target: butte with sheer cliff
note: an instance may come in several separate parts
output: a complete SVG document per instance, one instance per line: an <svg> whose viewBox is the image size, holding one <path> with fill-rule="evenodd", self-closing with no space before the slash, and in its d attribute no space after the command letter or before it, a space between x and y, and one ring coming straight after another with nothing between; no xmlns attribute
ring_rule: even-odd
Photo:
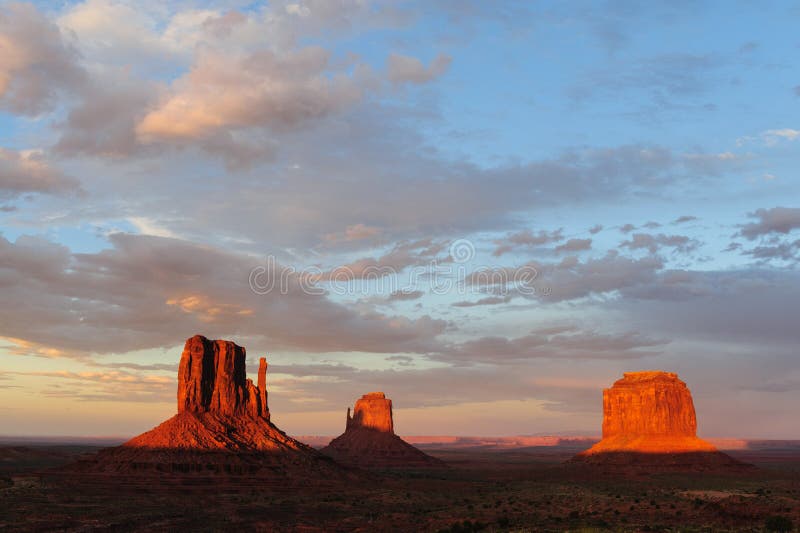
<svg viewBox="0 0 800 533"><path fill-rule="evenodd" d="M79 462L72 467L75 471L135 474L217 474L285 476L296 474L298 479L316 477L311 474L335 475L340 469L331 460L310 447L292 438L276 427L271 421L266 384L267 361L260 358L257 385L246 377L246 349L227 340L210 340L197 334L187 340L179 363L176 414L156 427L116 447L102 450L95 456Z"/></svg>
<svg viewBox="0 0 800 533"><path fill-rule="evenodd" d="M405 441L394 433L392 402L383 392L373 392L364 395L356 401L352 416L349 407L347 412L346 429L344 433L333 440L321 451L342 464L369 469L420 468L443 467L445 463L426 454Z"/></svg>
<svg viewBox="0 0 800 533"><path fill-rule="evenodd" d="M692 396L686 384L674 373L659 371L643 371L639 372L628 372L610 388L603 391L603 411L602 440L587 450L577 455L571 462L612 466L681 467L700 469L730 466L743 466L739 462L720 452L711 444L697 436L697 420Z"/></svg>

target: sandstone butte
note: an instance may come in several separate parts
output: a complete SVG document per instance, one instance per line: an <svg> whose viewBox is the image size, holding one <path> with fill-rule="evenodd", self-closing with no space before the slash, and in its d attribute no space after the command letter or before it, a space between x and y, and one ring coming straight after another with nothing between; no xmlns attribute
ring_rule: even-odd
<svg viewBox="0 0 800 533"><path fill-rule="evenodd" d="M603 420L601 441L575 457L574 461L591 463L648 464L701 466L705 464L716 466L739 463L716 449L713 445L697 437L697 419L691 394L685 383L674 373L659 371L624 372L624 377L614 383L612 387L603 391Z"/></svg>
<svg viewBox="0 0 800 533"><path fill-rule="evenodd" d="M177 414L153 429L142 434L117 447L101 451L93 458L79 463L75 469L89 471L143 471L198 473L227 473L250 474L262 471L267 463L271 472L285 474L298 470L305 476L310 470L331 472L337 469L329 459L310 447L288 436L271 422L266 385L267 361L260 358L257 385L246 377L246 350L230 341L207 339L199 334L186 340L178 371Z"/></svg>
<svg viewBox="0 0 800 533"><path fill-rule="evenodd" d="M352 415L350 409L347 410L346 429L344 433L330 442L321 452L343 464L369 469L420 468L443 467L445 463L428 455L406 442L394 433L392 402L381 392L373 392L364 395L356 401Z"/></svg>

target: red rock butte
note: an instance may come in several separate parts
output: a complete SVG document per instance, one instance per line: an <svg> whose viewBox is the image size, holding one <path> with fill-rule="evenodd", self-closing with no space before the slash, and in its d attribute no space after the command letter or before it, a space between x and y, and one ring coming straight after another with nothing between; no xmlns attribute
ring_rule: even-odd
<svg viewBox="0 0 800 533"><path fill-rule="evenodd" d="M349 407L347 411L346 428L344 433L330 442L321 452L343 464L369 469L424 468L445 466L441 461L426 454L394 434L392 403L382 392L373 392L364 395L356 401L352 416Z"/></svg>
<svg viewBox="0 0 800 533"><path fill-rule="evenodd" d="M727 463L736 461L717 451L713 445L697 437L697 419L691 394L685 383L678 378L677 374L663 371L624 372L624 377L614 383L612 387L603 391L603 411L602 440L576 457L576 461L593 463L614 462L647 462L646 457L658 463L671 462L677 465L691 456L691 462ZM665 462L666 455L672 458Z"/></svg>
<svg viewBox="0 0 800 533"><path fill-rule="evenodd" d="M149 472L269 474L290 475L295 472L303 476L324 471L328 475L338 470L329 459L310 447L288 436L271 422L267 399L266 380L267 363L264 357L259 360L258 385L246 378L246 350L230 341L207 339L199 334L186 340L178 371L177 414L153 429L138 436L118 447L102 450L96 457L78 464L77 470L100 472Z"/></svg>
<svg viewBox="0 0 800 533"><path fill-rule="evenodd" d="M364 395L356 401L351 418L349 407L348 409L346 429L358 427L370 428L386 432L393 433L393 424L392 401L386 398L384 393L380 392L372 392Z"/></svg>

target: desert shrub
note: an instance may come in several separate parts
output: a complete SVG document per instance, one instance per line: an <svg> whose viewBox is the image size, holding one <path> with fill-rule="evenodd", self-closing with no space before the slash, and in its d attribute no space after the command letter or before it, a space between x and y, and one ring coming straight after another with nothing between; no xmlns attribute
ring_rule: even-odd
<svg viewBox="0 0 800 533"><path fill-rule="evenodd" d="M793 531L794 527L793 522L788 517L776 515L768 518L765 523L765 527L767 531L780 532L789 532Z"/></svg>

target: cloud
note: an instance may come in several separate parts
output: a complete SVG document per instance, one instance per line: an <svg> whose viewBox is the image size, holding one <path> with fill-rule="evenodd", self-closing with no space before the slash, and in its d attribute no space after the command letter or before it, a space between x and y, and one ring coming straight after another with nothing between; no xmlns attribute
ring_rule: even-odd
<svg viewBox="0 0 800 533"><path fill-rule="evenodd" d="M419 59L394 53L389 55L387 62L387 75L390 82L397 84L405 83L422 84L427 83L437 78L446 72L452 60L450 56L439 54L426 68Z"/></svg>
<svg viewBox="0 0 800 533"><path fill-rule="evenodd" d="M36 193L57 194L72 193L81 191L78 181L66 175L49 165L42 151L35 150L17 151L0 148L0 197L8 198L31 192Z"/></svg>
<svg viewBox="0 0 800 533"><path fill-rule="evenodd" d="M410 266L426 265L436 260L440 262L449 261L449 256L439 256L446 250L449 243L443 240L423 239L412 241L402 241L395 244L389 251L377 258L371 257L362 258L349 263L337 266L319 275L319 280L330 280L343 283L355 280L393 278L389 281L397 281L395 276Z"/></svg>
<svg viewBox="0 0 800 533"><path fill-rule="evenodd" d="M515 296L510 294L505 295L488 296L475 301L458 301L451 304L454 307L460 307L462 308L471 307L493 305L498 305L508 303Z"/></svg>
<svg viewBox="0 0 800 533"><path fill-rule="evenodd" d="M388 302L405 301L416 300L420 298L424 295L424 292L420 290L409 290L407 291L396 291L391 293L387 298Z"/></svg>
<svg viewBox="0 0 800 533"><path fill-rule="evenodd" d="M554 251L558 253L571 252L585 251L591 249L592 239L580 239L574 238L568 240L564 243L556 247Z"/></svg>
<svg viewBox="0 0 800 533"><path fill-rule="evenodd" d="M597 224L588 230L590 234L594 235L598 233L603 230L604 226L600 224Z"/></svg>
<svg viewBox="0 0 800 533"><path fill-rule="evenodd" d="M789 128L785 128L781 129L773 129L762 132L761 137L767 145L776 145L780 140L793 141L800 138L800 130L797 130Z"/></svg>
<svg viewBox="0 0 800 533"><path fill-rule="evenodd" d="M85 81L85 73L78 63L78 52L66 44L58 27L40 13L30 4L13 2L0 5L0 87L0 108L16 114L36 116L55 107L59 94L77 91Z"/></svg>
<svg viewBox="0 0 800 533"><path fill-rule="evenodd" d="M151 375L143 375L139 373L117 370L102 372L70 372L66 371L46 372L14 372L10 374L34 377L47 380L40 392L43 396L53 398L71 398L83 401L99 401L103 402L114 401L137 402L174 402L175 380L173 376ZM64 381L66 386L56 383L50 380Z"/></svg>
<svg viewBox="0 0 800 533"><path fill-rule="evenodd" d="M493 241L497 248L491 254L496 257L499 257L518 248L531 248L563 240L563 229L559 229L554 231L540 230L535 233L530 230L525 230L518 232L509 234L504 238Z"/></svg>
<svg viewBox="0 0 800 533"><path fill-rule="evenodd" d="M139 234L157 236L157 237L174 238L179 238L176 234L165 228L161 227L151 219L147 217L128 217L127 220L135 227Z"/></svg>
<svg viewBox="0 0 800 533"><path fill-rule="evenodd" d="M689 215L684 215L679 217L672 221L672 225L676 225L699 220L698 217Z"/></svg>
<svg viewBox="0 0 800 533"><path fill-rule="evenodd" d="M748 214L749 217L757 219L757 221L743 225L739 233L747 239L752 240L764 236L772 234L787 234L795 229L800 228L800 208L776 207L772 208L761 208Z"/></svg>
<svg viewBox="0 0 800 533"><path fill-rule="evenodd" d="M382 231L380 228L359 223L359 224L348 225L342 233L329 233L324 236L325 240L333 244L347 242L369 240L381 235Z"/></svg>
<svg viewBox="0 0 800 533"><path fill-rule="evenodd" d="M276 129L295 128L308 121L321 118L352 104L360 99L362 90L352 77L342 74L330 77L330 53L319 47L308 47L280 54L264 49L235 56L210 50L201 51L189 72L175 81L160 103L143 117L136 127L137 136L146 142L180 142L210 139L244 128L258 127Z"/></svg>
<svg viewBox="0 0 800 533"><path fill-rule="evenodd" d="M677 252L684 253L689 253L695 250L700 244L697 240L681 235L650 234L640 233L635 233L631 235L631 239L621 243L620 247L636 250L645 249L654 254L658 252L660 248L665 247L673 248Z"/></svg>
<svg viewBox="0 0 800 533"><path fill-rule="evenodd" d="M448 351L430 356L434 360L458 364L479 362L483 363L502 364L514 361L530 359L634 359L658 354L650 348L666 345L668 341L648 338L636 333L630 332L619 334L601 334L594 331L584 331L574 326L553 331L546 329L532 331L529 335L513 338L490 336L468 341L451 347Z"/></svg>
<svg viewBox="0 0 800 533"><path fill-rule="evenodd" d="M789 242L774 241L770 244L760 245L742 252L745 255L751 256L756 259L766 261L774 260L793 261L797 261L800 257L800 239Z"/></svg>
<svg viewBox="0 0 800 533"><path fill-rule="evenodd" d="M109 237L112 248L96 253L72 253L69 249L40 238L21 237L14 243L0 238L0 280L6 296L0 309L0 335L21 339L26 345L54 350L53 355L85 359L92 354L118 353L148 348L173 346L195 333L233 339L259 350L264 348L316 352L342 351L387 352L426 352L438 346L436 339L448 323L425 316L413 319L368 311L361 313L330 301L325 295L308 293L296 275L283 279L271 293L255 294L248 281L254 268L260 265L251 258L184 241L150 236L114 234ZM276 271L265 271L257 281L266 283L271 276L280 276L281 266L275 265Z"/></svg>
<svg viewBox="0 0 800 533"><path fill-rule="evenodd" d="M593 295L601 295L653 282L657 273L663 266L663 261L653 255L638 260L622 256L610 250L605 256L598 258L590 258L583 262L573 258L554 264L542 264L536 265L540 274L535 282L537 286L545 286L550 290L538 293L537 297L543 300L556 302L572 300Z"/></svg>
<svg viewBox="0 0 800 533"><path fill-rule="evenodd" d="M125 70L105 69L95 73L76 97L75 105L67 112L65 118L55 123L60 136L54 148L57 153L68 156L86 155L111 158L117 162L138 155L151 155L157 153L161 147L143 145L136 135L135 128L149 108L157 99L157 88L154 83L134 78Z"/></svg>
<svg viewBox="0 0 800 533"><path fill-rule="evenodd" d="M790 354L794 357L796 344L800 338L800 332L791 327L792 315L785 312L800 296L800 278L796 271L775 269L740 268L735 270L715 271L665 270L648 282L623 288L623 298L603 304L609 311L622 310L629 319L632 327L646 331L660 331L660 335L685 342L689 340L716 343L724 342L730 348L722 348L724 354L751 353L755 359Z"/></svg>
<svg viewBox="0 0 800 533"><path fill-rule="evenodd" d="M490 289L503 295L524 296L529 298L551 303L574 300L592 296L611 296L618 292L643 285L647 286L655 281L664 265L663 260L655 254L638 259L622 256L617 251L611 250L601 257L580 261L577 256L569 256L557 263L546 263L532 262L516 267L498 267L487 271L477 270L468 274L464 282L469 286Z"/></svg>

